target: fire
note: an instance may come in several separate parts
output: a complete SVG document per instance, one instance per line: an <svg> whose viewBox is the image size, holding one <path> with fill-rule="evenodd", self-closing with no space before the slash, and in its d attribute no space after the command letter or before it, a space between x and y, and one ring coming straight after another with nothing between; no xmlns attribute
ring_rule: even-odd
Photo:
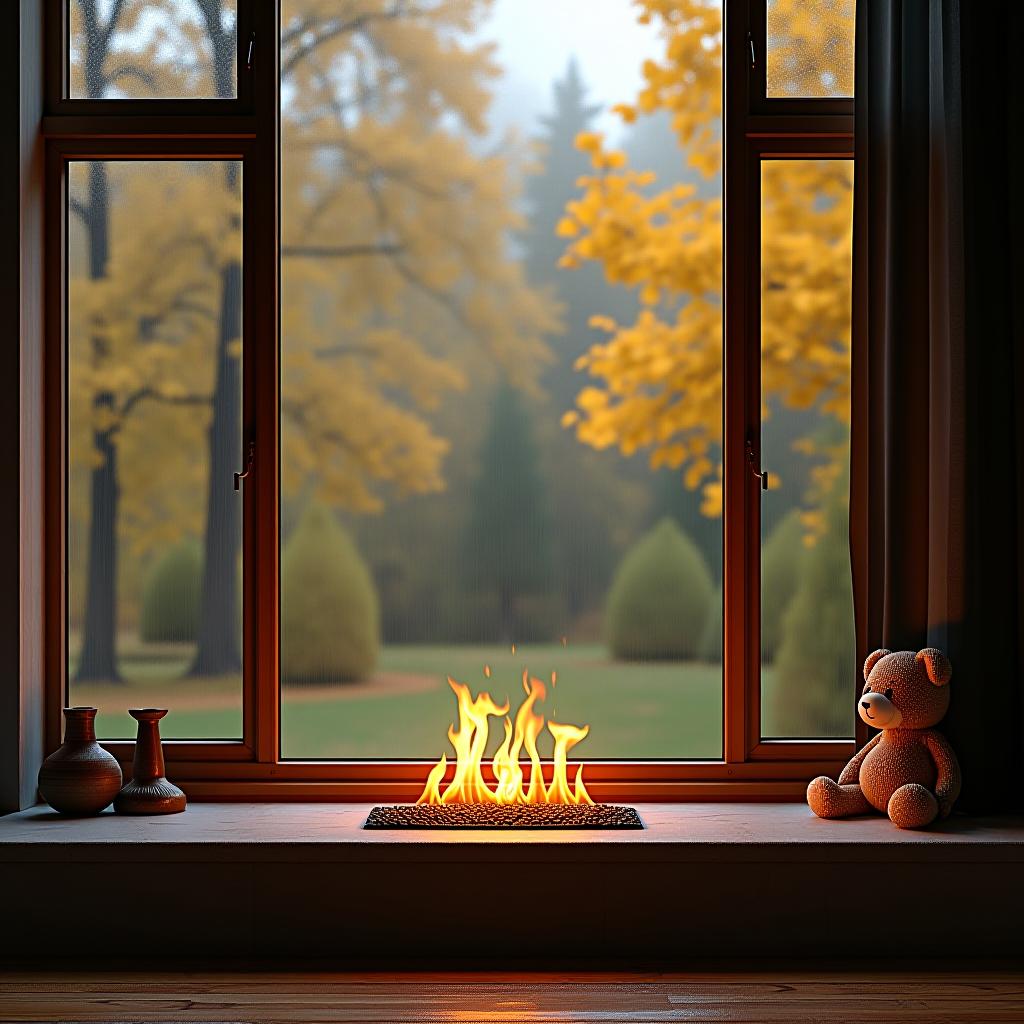
<svg viewBox="0 0 1024 1024"><path fill-rule="evenodd" d="M474 699L468 686L447 678L458 702L458 726L449 726L448 737L457 754L453 779L442 789L448 766L448 758L444 754L429 774L418 804L473 803L512 804L594 804L583 783L583 766L578 767L572 787L568 781L568 752L588 735L589 728L548 721L547 727L554 740L553 774L550 784L545 783L536 741L545 725L544 716L536 711L535 705L546 698L546 684L523 671L525 697L516 712L514 724L509 716L510 703L498 706L485 691ZM495 782L492 788L483 777L483 759L489 732L488 718L504 716L504 739L491 760ZM528 776L524 771L524 754L529 763Z"/></svg>

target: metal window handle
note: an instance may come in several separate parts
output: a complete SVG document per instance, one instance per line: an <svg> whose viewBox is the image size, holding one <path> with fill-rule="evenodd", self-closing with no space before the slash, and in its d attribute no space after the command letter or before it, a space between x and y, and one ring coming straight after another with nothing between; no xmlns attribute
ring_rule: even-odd
<svg viewBox="0 0 1024 1024"><path fill-rule="evenodd" d="M748 31L747 36L750 52L750 65L753 69L756 65L755 47L752 33Z"/></svg>
<svg viewBox="0 0 1024 1024"><path fill-rule="evenodd" d="M251 71L253 67L253 63L255 39L255 32L252 32L248 45L246 69Z"/></svg>
<svg viewBox="0 0 1024 1024"><path fill-rule="evenodd" d="M769 490L769 474L767 470L763 470L759 468L756 454L752 440L747 440L746 445L746 457L751 470L754 476L760 479L761 483L761 489L765 491Z"/></svg>
<svg viewBox="0 0 1024 1024"><path fill-rule="evenodd" d="M250 441L248 448L247 458L244 471L240 473L235 471L234 476L234 490L239 491L242 480L248 478L253 472L255 453L255 441Z"/></svg>

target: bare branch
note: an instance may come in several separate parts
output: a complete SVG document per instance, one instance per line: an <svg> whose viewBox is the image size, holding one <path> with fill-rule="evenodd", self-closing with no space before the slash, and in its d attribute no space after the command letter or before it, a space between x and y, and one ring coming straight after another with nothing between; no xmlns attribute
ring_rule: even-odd
<svg viewBox="0 0 1024 1024"><path fill-rule="evenodd" d="M140 81L152 91L156 90L156 80L150 73L134 65L121 64L104 77L106 85L112 85L120 79L127 78L134 78Z"/></svg>
<svg viewBox="0 0 1024 1024"><path fill-rule="evenodd" d="M127 417L130 412L143 401L157 401L164 404L185 406L208 405L212 404L213 399L211 395L193 394L171 395L162 394L151 388L143 388L133 393L126 398L118 414L121 420Z"/></svg>
<svg viewBox="0 0 1024 1024"><path fill-rule="evenodd" d="M415 16L423 11L408 6L399 0L393 9L387 11L367 12L347 20L337 20L321 23L305 21L283 33L281 39L281 49L308 33L312 33L312 38L307 42L297 47L281 65L280 73L282 78L287 77L300 62L325 43L344 35L360 31L375 22L393 21L404 16Z"/></svg>
<svg viewBox="0 0 1024 1024"><path fill-rule="evenodd" d="M89 207L76 198L72 197L68 199L69 210L80 218L88 226Z"/></svg>
<svg viewBox="0 0 1024 1024"><path fill-rule="evenodd" d="M107 22L102 33L102 47L105 53L111 37L123 12L124 4L124 0L114 0Z"/></svg>
<svg viewBox="0 0 1024 1024"><path fill-rule="evenodd" d="M328 359L346 355L357 356L362 356L368 359L378 359L381 353L370 345L340 344L316 349L313 353L317 358Z"/></svg>
<svg viewBox="0 0 1024 1024"><path fill-rule="evenodd" d="M346 258L377 255L394 255L402 252L402 247L396 244L384 243L369 243L344 246L281 246L281 257L314 258Z"/></svg>

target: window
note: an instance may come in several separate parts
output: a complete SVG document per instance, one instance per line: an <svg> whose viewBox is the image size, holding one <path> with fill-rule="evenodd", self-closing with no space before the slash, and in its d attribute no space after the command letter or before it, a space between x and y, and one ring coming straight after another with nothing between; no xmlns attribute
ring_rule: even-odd
<svg viewBox="0 0 1024 1024"><path fill-rule="evenodd" d="M75 160L67 163L68 219L67 227L68 493L67 501L69 700L98 708L105 738L130 738L135 732L123 698L179 709L164 729L168 738L242 738L242 670L240 586L241 495L232 489L232 470L241 445L241 166L235 161Z"/></svg>
<svg viewBox="0 0 1024 1024"><path fill-rule="evenodd" d="M47 606L51 665L50 742L56 742L62 702L96 704L98 733L118 753L130 736L126 707L143 702L171 708L162 726L176 774L196 794L292 792L414 796L442 749L455 706L447 676L515 702L524 672L546 682L548 716L591 726L581 756L593 794L643 797L719 786L726 792L789 794L852 752L856 671L845 517L849 405L852 6L825 3L812 31L782 0L678 0L672 5L589 0L397 3L66 0L48 30L48 310L50 423Z"/></svg>
<svg viewBox="0 0 1024 1024"><path fill-rule="evenodd" d="M68 0L68 62L70 73L69 98L78 99L179 98L234 98L237 93L237 21L235 0L173 0L166 2L136 0L119 4L114 0Z"/></svg>

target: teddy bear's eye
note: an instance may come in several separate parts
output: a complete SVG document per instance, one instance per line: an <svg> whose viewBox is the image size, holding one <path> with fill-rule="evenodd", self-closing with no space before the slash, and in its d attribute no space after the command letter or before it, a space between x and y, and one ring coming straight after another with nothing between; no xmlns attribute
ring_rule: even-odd
<svg viewBox="0 0 1024 1024"><path fill-rule="evenodd" d="M871 692L871 689L870 684L865 684L864 688L862 692L864 694Z"/></svg>
<svg viewBox="0 0 1024 1024"><path fill-rule="evenodd" d="M887 688L884 694L887 700L892 700L893 696L893 688Z"/></svg>

